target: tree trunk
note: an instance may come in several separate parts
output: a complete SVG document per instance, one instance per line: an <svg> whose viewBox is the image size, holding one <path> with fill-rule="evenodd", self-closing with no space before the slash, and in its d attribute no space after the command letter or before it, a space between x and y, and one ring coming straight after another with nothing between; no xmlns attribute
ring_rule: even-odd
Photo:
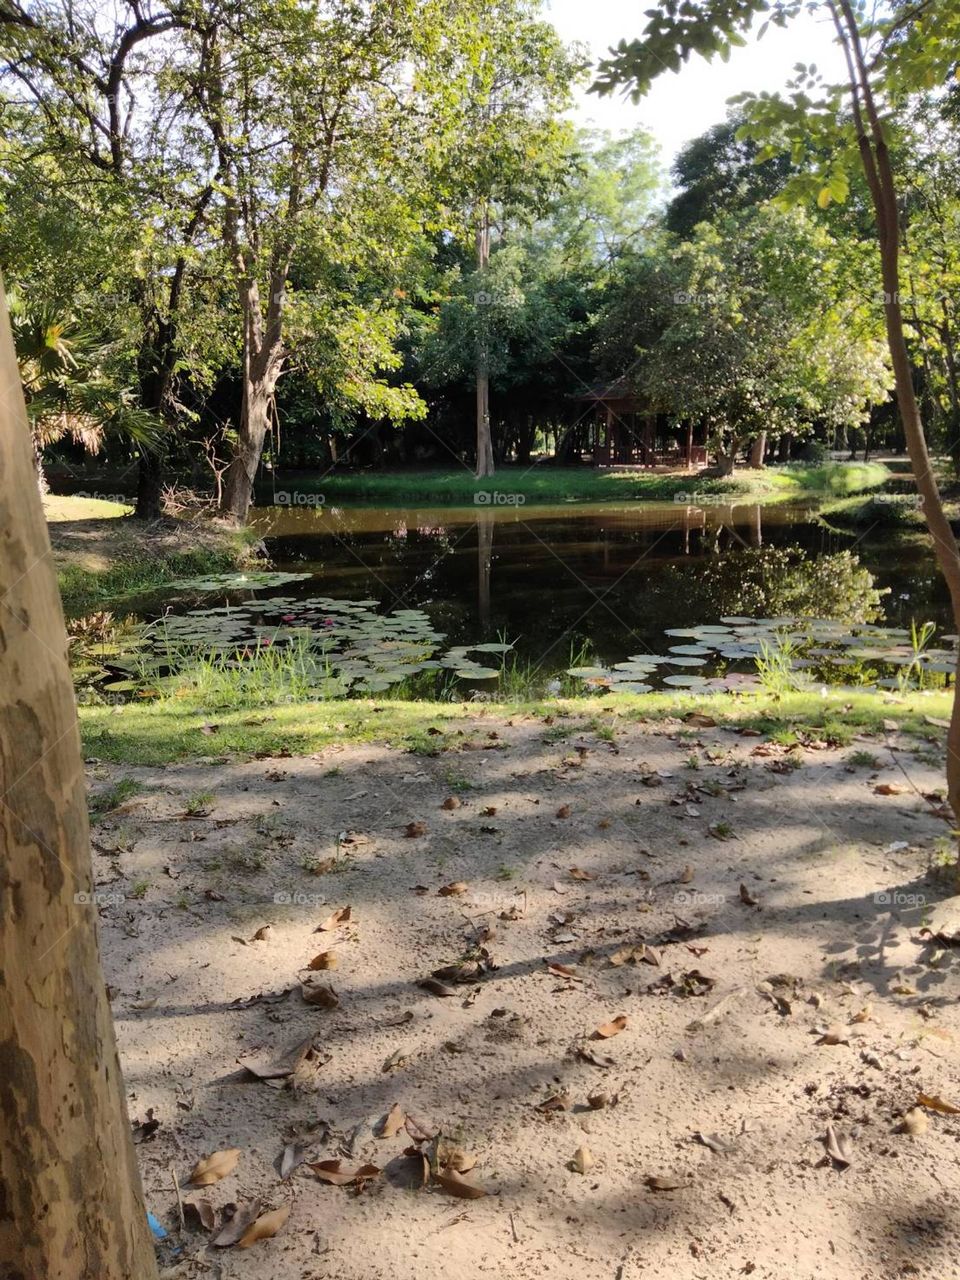
<svg viewBox="0 0 960 1280"><path fill-rule="evenodd" d="M261 314L259 291L255 280L243 279L240 284L240 295L244 316L243 387L240 423L233 457L225 473L221 510L242 526L246 523L252 501L254 484L274 406L274 396L283 361L281 318L286 267L275 269L270 282L270 299L266 325Z"/></svg>
<svg viewBox="0 0 960 1280"><path fill-rule="evenodd" d="M163 459L159 453L151 452L141 449L138 470L138 484L134 516L146 520L156 520L162 516Z"/></svg>
<svg viewBox="0 0 960 1280"><path fill-rule="evenodd" d="M109 1005L99 960L83 768L63 625L2 288L0 284L0 673L0 849L0 985L0 1263L0 1273L7 1280L150 1280L157 1272L130 1130Z"/></svg>
<svg viewBox="0 0 960 1280"><path fill-rule="evenodd" d="M763 469L765 465L766 441L766 432L761 432L753 441L751 447L749 461L749 467L752 469Z"/></svg>
<svg viewBox="0 0 960 1280"><path fill-rule="evenodd" d="M491 434L489 400L489 312L481 310L478 316L478 331L476 373L476 477L480 479L493 475L495 468ZM478 279L481 283L488 267L490 249L490 231L489 208L485 205L476 236ZM482 308L490 305L485 295L476 299L476 305Z"/></svg>
<svg viewBox="0 0 960 1280"><path fill-rule="evenodd" d="M728 450L724 451L718 449L716 455L716 464L718 474L723 477L733 475L735 468L736 459L741 443L735 438L730 443Z"/></svg>
<svg viewBox="0 0 960 1280"><path fill-rule="evenodd" d="M915 391L900 302L900 232L897 187L882 122L881 124L855 12L849 0L833 0L836 6L834 20L846 54L861 159L876 214L884 294L884 311L888 345L894 372L897 400L909 455L927 526L933 540L936 557L950 594L955 627L960 629L960 552L942 502L929 454ZM947 740L946 772L948 800L956 819L960 821L960 700L955 694ZM960 679L960 654L957 675Z"/></svg>

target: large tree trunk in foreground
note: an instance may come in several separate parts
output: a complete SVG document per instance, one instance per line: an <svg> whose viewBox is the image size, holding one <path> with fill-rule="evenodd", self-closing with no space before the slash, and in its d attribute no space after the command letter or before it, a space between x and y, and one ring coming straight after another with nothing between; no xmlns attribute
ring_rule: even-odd
<svg viewBox="0 0 960 1280"><path fill-rule="evenodd" d="M0 1274L6 1280L152 1280L156 1267L131 1137L109 1006L99 960L83 769L63 622L40 500L3 291L0 284L0 796L0 1201Z"/></svg>

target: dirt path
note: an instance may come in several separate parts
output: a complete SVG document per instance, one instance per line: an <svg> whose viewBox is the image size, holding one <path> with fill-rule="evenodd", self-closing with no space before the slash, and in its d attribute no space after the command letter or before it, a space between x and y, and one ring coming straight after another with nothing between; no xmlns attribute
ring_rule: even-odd
<svg viewBox="0 0 960 1280"><path fill-rule="evenodd" d="M897 1131L920 1091L960 1102L960 951L941 951L918 933L927 907L946 892L928 872L931 852L948 831L879 742L853 745L877 753L879 770L846 765L852 749L806 748L799 762L763 739L675 723L620 732L615 742L533 720L497 723L488 715L435 758L373 747L332 749L316 757L119 770L91 765L94 796L124 775L150 786L95 827L103 941L133 1118L161 1121L139 1147L149 1206L181 1246L169 1275L357 1280L435 1280L491 1274L523 1280L679 1277L863 1278L960 1276L960 1117L926 1111L924 1133ZM180 1236L170 1170L184 1180L200 1155L234 1146L242 1152L233 1173L188 1198L292 1207L280 1234L247 1250L210 1248L202 1231ZM478 1200L410 1188L421 1168L407 1132L376 1138L373 1128L394 1104L478 1160L470 1177L494 1194ZM362 1190L324 1184L302 1163L284 1182L277 1171L284 1148L299 1142L308 1161L371 1162L385 1171ZM263 1082L237 1066L243 1054L269 1058L311 1036L315 1048L290 1079ZM337 969L310 975L340 998L333 1010L304 1003L297 974L324 947L336 950ZM417 982L468 955L491 971L435 996ZM920 793L932 790L940 776L905 754L903 764ZM847 1169L825 1155L827 1125L851 1145ZM315 933L333 910L350 904L349 921ZM590 1036L622 1014L627 1027L609 1040ZM567 1167L582 1146L595 1162L582 1174ZM538 1105L566 1092L566 1110Z"/></svg>

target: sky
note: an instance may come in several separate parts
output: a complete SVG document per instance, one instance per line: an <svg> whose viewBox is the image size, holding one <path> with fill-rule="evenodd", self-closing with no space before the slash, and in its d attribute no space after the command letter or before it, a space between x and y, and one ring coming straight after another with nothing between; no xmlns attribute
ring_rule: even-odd
<svg viewBox="0 0 960 1280"><path fill-rule="evenodd" d="M660 144L662 164L668 168L681 146L727 116L726 99L742 91L783 90L797 62L814 63L831 80L842 78L841 53L831 43L832 27L806 13L784 29L770 27L759 42L751 35L748 46L735 50L726 64L693 57L678 74L665 71L646 98L636 105L618 96L604 99L579 91L576 122L617 132L643 125ZM588 46L596 61L622 38L631 39L641 34L648 0L545 0L545 14L566 42L577 41Z"/></svg>

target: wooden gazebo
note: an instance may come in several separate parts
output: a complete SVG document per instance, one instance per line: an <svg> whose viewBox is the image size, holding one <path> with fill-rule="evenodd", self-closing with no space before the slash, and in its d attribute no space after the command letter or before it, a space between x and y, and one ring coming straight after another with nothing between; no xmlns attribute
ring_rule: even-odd
<svg viewBox="0 0 960 1280"><path fill-rule="evenodd" d="M691 419L683 428L670 427L663 416L651 411L648 404L639 398L624 378L591 388L579 398L592 404L595 409L589 428L589 445L594 466L632 466L647 469L657 468L678 469L705 465L707 461L706 444L694 442L695 428Z"/></svg>

